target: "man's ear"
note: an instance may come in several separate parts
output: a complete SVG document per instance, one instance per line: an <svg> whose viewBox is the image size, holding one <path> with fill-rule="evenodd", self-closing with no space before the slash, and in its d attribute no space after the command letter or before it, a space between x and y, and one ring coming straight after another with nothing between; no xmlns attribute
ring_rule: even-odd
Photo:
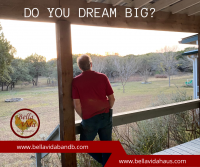
<svg viewBox="0 0 200 167"><path fill-rule="evenodd" d="M92 62L90 62L90 65L92 69Z"/></svg>

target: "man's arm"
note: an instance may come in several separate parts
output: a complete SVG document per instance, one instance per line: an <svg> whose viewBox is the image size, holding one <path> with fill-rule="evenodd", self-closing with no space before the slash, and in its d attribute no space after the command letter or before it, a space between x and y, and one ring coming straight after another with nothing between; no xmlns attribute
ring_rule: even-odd
<svg viewBox="0 0 200 167"><path fill-rule="evenodd" d="M112 94L108 96L110 107L111 109L113 106L115 101L114 94Z"/></svg>
<svg viewBox="0 0 200 167"><path fill-rule="evenodd" d="M74 107L78 115L82 118L82 111L81 106L80 99L73 99Z"/></svg>

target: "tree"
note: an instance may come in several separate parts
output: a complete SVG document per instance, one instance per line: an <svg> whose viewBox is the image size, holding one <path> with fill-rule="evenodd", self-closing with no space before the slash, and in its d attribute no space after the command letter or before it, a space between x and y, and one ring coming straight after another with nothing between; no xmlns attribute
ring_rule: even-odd
<svg viewBox="0 0 200 167"><path fill-rule="evenodd" d="M113 57L116 68L118 72L121 83L123 87L123 93L125 93L125 86L129 78L137 71L138 67L137 68L138 64L138 63L135 57L134 56L130 56L120 57L117 56Z"/></svg>
<svg viewBox="0 0 200 167"><path fill-rule="evenodd" d="M36 54L33 54L25 59L25 61L28 65L29 69L29 73L32 77L33 78L32 81L33 85L37 86L38 82L38 77L45 74L46 70L46 58L43 56L39 55L35 53Z"/></svg>
<svg viewBox="0 0 200 167"><path fill-rule="evenodd" d="M13 72L11 66L11 62L14 57L14 55L16 52L16 50L4 36L3 32L1 32L2 30L1 24L0 26L0 80L2 83L5 82L10 82L11 80L10 74Z"/></svg>
<svg viewBox="0 0 200 167"><path fill-rule="evenodd" d="M57 58L54 58L50 60L46 63L46 69L45 74L48 79L47 80L47 84L50 84L53 79L57 80Z"/></svg>
<svg viewBox="0 0 200 167"><path fill-rule="evenodd" d="M178 65L177 67L177 58L178 54L177 51L177 47L175 46L171 47L165 46L164 48L159 51L160 58L159 62L160 60L160 66L164 72L168 75L169 81L169 88L170 86L170 79L171 75L173 75L177 69Z"/></svg>
<svg viewBox="0 0 200 167"><path fill-rule="evenodd" d="M105 57L101 56L93 56L95 55L91 56L92 62L92 68L94 71L102 73L103 71L104 69L105 71L105 63L106 65Z"/></svg>
<svg viewBox="0 0 200 167"><path fill-rule="evenodd" d="M139 57L138 64L138 73L142 76L144 83L148 83L148 79L151 74L152 76L152 72L156 70L155 59L155 57L151 54L145 54L147 55L143 55Z"/></svg>
<svg viewBox="0 0 200 167"><path fill-rule="evenodd" d="M19 81L31 81L32 77L29 74L29 70L27 65L24 61L24 60L20 58L15 58L17 59L13 59L13 61L11 63L13 71L13 73L11 75L12 83L17 83Z"/></svg>
<svg viewBox="0 0 200 167"><path fill-rule="evenodd" d="M117 68L116 70L115 63L113 61L113 56L112 56L108 55L110 56L105 56L105 67L104 72L107 76L109 79L111 83L112 79L114 80L115 79L113 78L118 76Z"/></svg>

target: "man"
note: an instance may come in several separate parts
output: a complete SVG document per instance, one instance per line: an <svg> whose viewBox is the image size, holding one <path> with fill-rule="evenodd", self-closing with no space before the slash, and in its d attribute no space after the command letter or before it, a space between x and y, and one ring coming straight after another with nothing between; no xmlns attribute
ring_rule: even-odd
<svg viewBox="0 0 200 167"><path fill-rule="evenodd" d="M114 97L112 88L108 79L106 75L92 71L92 61L90 57L86 55L83 55L77 59L77 63L82 73L73 79L72 86L72 96L74 104L75 109L78 115L82 118L80 140L83 141L93 141L98 132L98 134L101 141L112 141L112 108L114 104L115 99ZM89 153L92 157L104 166L106 163L111 153Z"/></svg>

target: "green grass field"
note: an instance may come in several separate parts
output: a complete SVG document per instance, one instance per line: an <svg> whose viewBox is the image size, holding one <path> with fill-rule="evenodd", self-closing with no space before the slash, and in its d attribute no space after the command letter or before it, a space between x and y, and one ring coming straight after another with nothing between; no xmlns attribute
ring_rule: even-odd
<svg viewBox="0 0 200 167"><path fill-rule="evenodd" d="M40 129L37 134L28 140L41 140L40 135L44 134L48 136L59 123L59 114L58 91L58 87L50 87L46 86L46 78L39 78L40 83L38 87L33 87L31 84L27 86L16 85L15 89L11 91L0 91L0 140L23 140L16 137L13 133L10 128L10 119L13 113L18 110L22 108L28 108L34 110L39 116L41 124ZM160 79L150 78L149 81L152 84L141 84L141 82L127 82L125 89L125 93L123 93L123 89L121 83L113 83L111 84L113 88L115 97L116 99L114 107L114 113L124 112L149 107L157 100L158 95L163 94L168 95L176 92L178 86L179 89L187 92L188 96L193 96L193 88L184 87L184 84L187 80L192 78L192 75L185 75L183 76L174 76L171 82L171 88L168 84L168 79ZM8 161L11 163L16 163L9 158L7 154L0 154L0 162L4 162L5 165ZM11 98L18 97L25 99L23 101L19 102L5 103L5 99ZM19 161L23 154L13 154L12 159L18 159ZM26 154L27 162L29 161L30 154ZM77 121L80 117L76 114L75 117Z"/></svg>

